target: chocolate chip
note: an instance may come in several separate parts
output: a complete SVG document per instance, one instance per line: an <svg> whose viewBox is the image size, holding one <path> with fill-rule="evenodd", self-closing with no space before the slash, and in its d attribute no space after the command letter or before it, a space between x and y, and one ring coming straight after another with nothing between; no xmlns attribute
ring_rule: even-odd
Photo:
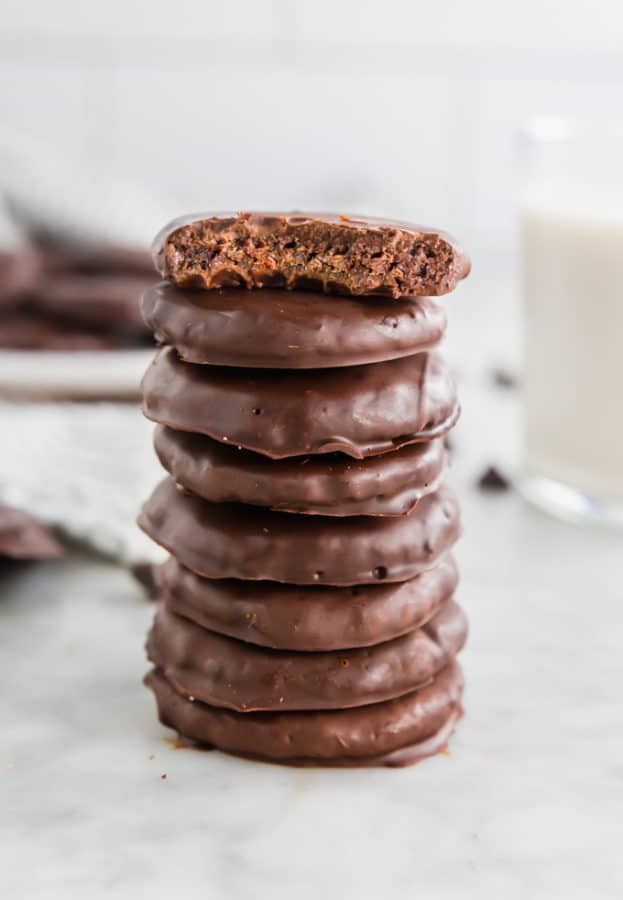
<svg viewBox="0 0 623 900"><path fill-rule="evenodd" d="M495 385L505 389L513 389L517 387L518 380L515 374L503 369L494 369L492 372L492 378Z"/></svg>
<svg viewBox="0 0 623 900"><path fill-rule="evenodd" d="M478 481L478 486L481 490L490 491L507 491L511 486L509 480L493 466L489 466L480 477Z"/></svg>

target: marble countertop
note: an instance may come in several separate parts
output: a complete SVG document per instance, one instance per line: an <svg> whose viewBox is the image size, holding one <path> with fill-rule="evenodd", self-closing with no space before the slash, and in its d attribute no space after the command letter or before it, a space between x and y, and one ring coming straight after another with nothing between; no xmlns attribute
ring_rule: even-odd
<svg viewBox="0 0 623 900"><path fill-rule="evenodd" d="M145 666L141 645L152 611L124 569L90 557L72 556L65 561L29 567L3 581L0 608L3 683L0 700L3 739L0 747L2 896L20 898L183 897L221 900L336 897L453 899L460 898L621 898L623 891L623 706L620 689L623 636L620 536L563 525L528 508L513 493L486 498L466 486L463 492L466 531L458 553L462 571L460 595L473 627L464 659L467 679L466 714L449 753L404 770L297 770L238 760L213 752L176 750L156 721L151 695L140 685Z"/></svg>
<svg viewBox="0 0 623 900"><path fill-rule="evenodd" d="M146 666L141 645L153 610L122 567L74 551L62 562L29 566L2 578L0 601L2 688L0 692L0 896L8 898L184 898L188 900L317 900L321 898L532 900L618 900L623 894L623 702L621 695L623 630L622 535L566 525L529 508L514 492L485 496L473 484L485 462L499 461L513 470L512 448L517 446L513 405L500 391L483 390L482 376L466 367L460 374L466 415L457 433L453 478L463 501L465 533L457 551L462 574L459 598L470 616L471 634L463 659L467 680L466 713L448 753L404 770L298 770L239 760L217 753L176 748L156 719L152 697L140 684ZM465 329L455 339L467 341L472 314L466 306ZM490 345L499 350L500 340L488 330Z"/></svg>

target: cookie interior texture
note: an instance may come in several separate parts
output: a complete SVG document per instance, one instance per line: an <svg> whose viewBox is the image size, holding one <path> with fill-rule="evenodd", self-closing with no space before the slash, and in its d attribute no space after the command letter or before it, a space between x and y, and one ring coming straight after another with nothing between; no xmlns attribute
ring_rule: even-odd
<svg viewBox="0 0 623 900"><path fill-rule="evenodd" d="M434 296L448 293L471 270L468 258L449 235L420 226L388 220L365 219L317 214L240 213L224 217L205 217L173 225L156 241L155 252L165 278L181 286L207 289L227 286L305 288L355 295L414 296Z"/></svg>

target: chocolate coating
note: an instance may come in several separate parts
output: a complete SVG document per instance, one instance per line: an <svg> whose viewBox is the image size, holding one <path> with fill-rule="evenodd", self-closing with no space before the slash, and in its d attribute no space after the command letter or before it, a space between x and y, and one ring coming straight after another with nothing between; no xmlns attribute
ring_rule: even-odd
<svg viewBox="0 0 623 900"><path fill-rule="evenodd" d="M206 213L195 214L172 221L156 238L153 245L154 261L162 275L179 286L209 289L227 286L304 288L351 295L432 296L448 293L470 272L469 259L450 235L421 226L393 220L318 213Z"/></svg>
<svg viewBox="0 0 623 900"><path fill-rule="evenodd" d="M429 298L403 299L388 306L387 302L378 298L354 299L300 291L231 289L206 291L180 290L163 281L144 292L141 304L144 320L159 342L173 345L183 359L190 362L223 366L294 369L339 367L384 361L414 354L431 348L442 339L447 319L441 306Z"/></svg>
<svg viewBox="0 0 623 900"><path fill-rule="evenodd" d="M348 589L322 586L299 586L260 581L215 580L198 576L171 558L158 570L157 583L169 609L207 629L250 643L282 650L309 651L338 650L382 643L420 627L430 620L453 594L458 582L458 572L453 559L449 556L441 559L435 567L408 581L400 583L364 585Z"/></svg>
<svg viewBox="0 0 623 900"><path fill-rule="evenodd" d="M240 755L298 765L404 765L439 751L444 747L461 713L462 675L459 665L453 661L429 685L400 698L368 706L341 710L272 713L262 712L240 713L188 700L177 693L160 671L154 669L146 675L145 682L155 693L160 721L192 741Z"/></svg>
<svg viewBox="0 0 623 900"><path fill-rule="evenodd" d="M144 376L142 385L144 414L150 419L179 430L205 434L219 441L246 448L276 459L313 453L341 452L358 459L442 435L455 424L459 412L454 382L438 353L426 353L382 363L344 368L282 373L271 370L241 370L193 365L180 361L172 347L159 352Z"/></svg>
<svg viewBox="0 0 623 900"><path fill-rule="evenodd" d="M364 515L403 515L409 513L423 496L437 488L445 470L446 454L442 439L407 446L394 452L362 460L354 460L341 454L273 460L259 454L218 443L207 437L158 426L155 431L154 444L159 461L179 485L212 502L237 502L291 512L335 516Z"/></svg>
<svg viewBox="0 0 623 900"><path fill-rule="evenodd" d="M457 605L449 600L437 615L426 625L394 640L368 647L331 652L293 652L268 649L213 633L169 611L165 605L159 606L147 643L148 657L180 694L217 706L243 711L276 710L334 709L365 705L400 696L428 683L456 654L463 646L467 631L466 619Z"/></svg>
<svg viewBox="0 0 623 900"><path fill-rule="evenodd" d="M155 541L174 555L182 565L205 577L276 581L292 584L351 585L365 583L405 581L432 567L457 539L460 529L458 503L447 487L425 496L409 516L390 518L296 516L242 505L213 504L179 490L171 479L164 479L142 509L138 524Z"/></svg>

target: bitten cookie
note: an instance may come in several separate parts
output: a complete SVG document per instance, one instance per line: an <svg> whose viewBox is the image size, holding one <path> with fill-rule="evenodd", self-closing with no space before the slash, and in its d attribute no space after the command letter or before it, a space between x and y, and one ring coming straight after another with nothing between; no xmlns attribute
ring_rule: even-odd
<svg viewBox="0 0 623 900"><path fill-rule="evenodd" d="M155 263L163 277L180 286L209 289L227 286L305 288L352 295L435 296L450 292L470 271L470 260L450 235L423 226L392 220L311 213L260 213L244 212L236 214L198 214L173 221L156 238L153 247Z"/></svg>

